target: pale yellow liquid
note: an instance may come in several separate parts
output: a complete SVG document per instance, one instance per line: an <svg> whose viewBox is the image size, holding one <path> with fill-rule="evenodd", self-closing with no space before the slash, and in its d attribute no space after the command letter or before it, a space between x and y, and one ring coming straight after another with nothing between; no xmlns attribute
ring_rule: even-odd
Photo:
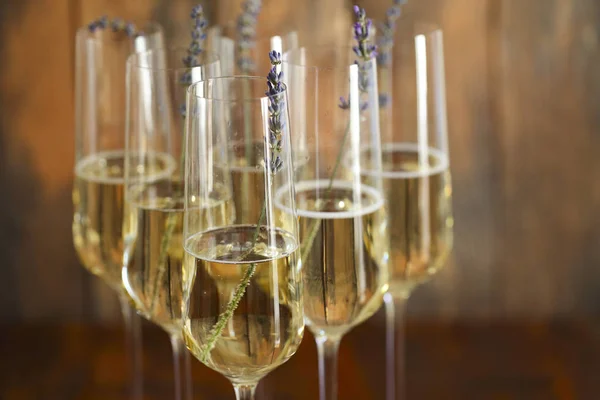
<svg viewBox="0 0 600 400"><path fill-rule="evenodd" d="M382 157L384 171L397 173L396 178L390 174L383 174L383 183L390 238L390 291L394 296L407 297L415 286L427 280L444 266L452 249L453 235L453 223L451 197L452 192L448 161L441 155L431 154L426 166L420 165L417 151L400 145L395 148L385 146Z"/></svg>
<svg viewBox="0 0 600 400"><path fill-rule="evenodd" d="M320 189L321 198L317 201L317 191L309 187L304 189L300 183L296 188L304 273L304 309L307 325L317 335L340 336L373 314L379 307L388 284L386 219L382 200L374 190L362 192L361 204L355 204L352 190L334 185L331 191L327 192L325 183ZM317 229L314 240L310 241L310 235L316 222Z"/></svg>
<svg viewBox="0 0 600 400"><path fill-rule="evenodd" d="M256 245L250 248L256 227L251 225L219 229L194 236L187 240L184 267L184 338L190 351L208 366L235 382L252 382L259 379L286 361L295 353L302 339L304 326L302 310L302 279L295 240L285 231L270 231L268 236L274 240L267 246L265 242L267 234L261 234ZM202 360L202 349L208 340L210 331L217 322L219 315L224 312L237 286L252 263L256 264L256 270L239 304L206 360Z"/></svg>
<svg viewBox="0 0 600 400"><path fill-rule="evenodd" d="M184 210L181 185L165 181L156 183L144 185L141 190L131 189L128 206L131 211L130 223L125 224L126 252L130 261L123 270L123 281L127 291L139 313L173 335L181 333L182 294L182 268L184 252L182 243ZM231 223L231 200L229 195L224 190L213 192L212 197L207 204L200 206L191 205L196 211L195 217L207 219L210 213L213 223L220 225Z"/></svg>
<svg viewBox="0 0 600 400"><path fill-rule="evenodd" d="M113 288L121 290L121 270L123 263L123 250L124 184L124 151L114 151L94 154L84 158L78 162L75 168L75 180L72 194L74 209L73 232L74 244L81 261L86 268L109 284ZM159 177L168 173L172 166L169 159L162 157L152 159L152 163L146 163L138 165L139 172L146 168L150 177L154 176Z"/></svg>

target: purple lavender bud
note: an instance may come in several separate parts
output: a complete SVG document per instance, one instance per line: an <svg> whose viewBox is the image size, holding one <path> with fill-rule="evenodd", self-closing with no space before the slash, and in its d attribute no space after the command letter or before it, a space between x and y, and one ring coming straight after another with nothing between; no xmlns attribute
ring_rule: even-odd
<svg viewBox="0 0 600 400"><path fill-rule="evenodd" d="M356 16L358 16L360 12L360 9L358 5L354 5L353 9Z"/></svg>
<svg viewBox="0 0 600 400"><path fill-rule="evenodd" d="M133 37L135 34L135 26L131 23L127 23L125 27L125 31L126 33L129 37Z"/></svg>
<svg viewBox="0 0 600 400"><path fill-rule="evenodd" d="M359 40L358 39L362 36L362 27L359 23L355 23L357 24L354 24L354 31L355 39Z"/></svg>
<svg viewBox="0 0 600 400"><path fill-rule="evenodd" d="M278 52L274 50L269 53L269 58L272 65L277 65L281 64L281 54Z"/></svg>
<svg viewBox="0 0 600 400"><path fill-rule="evenodd" d="M343 98L345 97L340 97L340 102L338 105L339 108L343 110L348 110L350 107L350 101L349 97L347 101Z"/></svg>
<svg viewBox="0 0 600 400"><path fill-rule="evenodd" d="M100 28L105 29L108 25L108 18L105 14L104 16L100 17L98 21L96 23Z"/></svg>
<svg viewBox="0 0 600 400"><path fill-rule="evenodd" d="M193 20L203 14L203 9L201 5L197 5L193 7L190 16Z"/></svg>

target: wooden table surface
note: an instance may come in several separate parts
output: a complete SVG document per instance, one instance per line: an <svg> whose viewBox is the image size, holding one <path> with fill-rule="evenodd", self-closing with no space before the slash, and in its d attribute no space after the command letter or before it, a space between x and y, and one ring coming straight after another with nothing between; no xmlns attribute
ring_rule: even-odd
<svg viewBox="0 0 600 400"><path fill-rule="evenodd" d="M407 363L408 399L524 399L531 400L574 399L597 400L600 389L600 324L596 321L565 321L554 322L456 322L452 323L409 321L407 329ZM73 324L7 325L0 330L0 399L127 399L127 366L125 362L122 331L116 327ZM384 399L384 339L378 317L349 333L342 343L340 355L340 399ZM259 387L258 399L318 399L316 348L311 335L307 334L299 351L290 361L266 377ZM144 350L145 399L171 399L173 390L170 351L167 335L147 324L144 328ZM195 399L234 399L233 392L227 380L194 360L193 370Z"/></svg>

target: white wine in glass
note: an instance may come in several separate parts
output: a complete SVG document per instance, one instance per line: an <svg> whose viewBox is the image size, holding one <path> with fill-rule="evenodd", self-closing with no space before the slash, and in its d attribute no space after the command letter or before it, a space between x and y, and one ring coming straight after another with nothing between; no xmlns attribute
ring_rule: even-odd
<svg viewBox="0 0 600 400"><path fill-rule="evenodd" d="M339 345L343 335L375 313L382 303L383 296L388 288L388 236L381 177L375 174L361 180L361 171L381 165L381 154L375 151L361 154L361 148L380 149L377 91L376 60L370 56L355 64L357 54L349 47L316 46L293 49L285 53L283 65L284 76L294 96L290 99L290 107L298 112L298 118L291 120L294 130L305 143L306 155L302 172L296 175L296 202L300 228L301 253L304 275L304 308L306 324L316 338L319 360L320 400L337 400L337 358ZM285 209L282 201L279 207Z"/></svg>
<svg viewBox="0 0 600 400"><path fill-rule="evenodd" d="M232 380L242 380L257 381L286 361L294 354L301 341L304 324L301 311L302 307L299 280L297 245L294 238L284 231L263 232L271 236L271 245L259 242L252 249L248 246L257 227L250 225L219 229L190 237L186 243L187 254L185 269L190 278L189 293L189 308L195 316L187 320L184 332L188 348L198 358L202 357L202 343L207 342L211 330L217 321L223 306L227 304L240 281L251 264L255 264L255 272L246 291L244 300L239 304L205 363L210 367ZM277 284L263 284L262 280ZM278 276L282 272L286 275Z"/></svg>
<svg viewBox="0 0 600 400"><path fill-rule="evenodd" d="M185 351L182 339L182 289L184 191L183 166L185 147L184 122L186 91L190 84L208 77L220 75L220 63L217 54L205 51L194 57L194 63L188 61L189 52L188 48L167 48L150 50L132 55L127 62L127 109L128 113L125 204L127 217L124 222L125 260L122 272L122 282L137 312L165 330L171 339L173 354L175 381L175 400L192 398L192 387L189 352ZM215 191L206 203L200 204L194 201L189 204L197 209L196 217L202 218L206 209L222 223L229 221L230 197L229 192ZM159 180L154 179L147 168L141 168L139 159L154 167L161 159L170 160L171 166L169 173Z"/></svg>
<svg viewBox="0 0 600 400"><path fill-rule="evenodd" d="M199 361L228 378L232 383L238 400L253 400L256 387L261 378L288 360L296 351L302 339L304 330L302 274L299 252L298 222L294 202L294 172L287 106L287 92L284 85L270 85L268 95L264 77L226 77L206 80L192 85L188 92L187 143L185 193L184 246L183 294L184 298L183 333L188 348ZM217 186L227 188L234 197L235 219L225 222L210 208L204 218L195 218L194 202L206 203ZM283 213L275 207L277 192L291 211Z"/></svg>
<svg viewBox="0 0 600 400"><path fill-rule="evenodd" d="M122 29L97 29L97 21L90 26L79 29L76 36L75 61L75 155L73 196L74 214L72 227L75 248L84 267L107 283L119 296L125 324L126 336L126 347L132 375L132 395L136 400L142 397L141 344L141 327L138 317L133 313L127 296L120 282L123 254L122 226L124 213L125 110L125 68L127 57L134 52L162 46L164 41L162 28L153 22L137 25L145 33L132 36ZM158 165L157 170L152 172L159 175L164 172Z"/></svg>
<svg viewBox="0 0 600 400"><path fill-rule="evenodd" d="M124 172L125 154L124 149L93 154L82 159L75 166L75 181L73 191L73 203L76 210L73 223L73 231L75 247L85 266L96 275L100 277L109 285L118 292L122 291L121 272L124 251L123 240L124 194ZM168 175L173 170L173 163L165 158L158 161L151 166L140 164L137 168L146 168L149 180L158 180Z"/></svg>
<svg viewBox="0 0 600 400"><path fill-rule="evenodd" d="M427 281L444 267L450 255L453 243L452 189L450 172L444 67L443 39L441 29L428 24L414 23L409 20L399 20L394 40L393 53L386 58L390 64L385 66L385 79L380 82L380 93L388 99L380 111L383 120L381 149L383 168L379 171L362 171L363 180L375 175L382 177L389 224L390 240L390 290L384 297L386 312L386 328L387 382L386 400L405 399L404 374L404 342L403 321L406 302L415 287Z"/></svg>
<svg viewBox="0 0 600 400"><path fill-rule="evenodd" d="M428 280L444 266L451 252L453 239L452 194L448 158L444 153L433 148L426 149L428 161L424 163L419 161L424 156L419 154L419 147L412 143L385 143L382 147L383 172L381 173L388 220L388 230L390 239L389 254L390 285L388 290L394 297L407 298L412 290L418 285Z"/></svg>
<svg viewBox="0 0 600 400"><path fill-rule="evenodd" d="M327 191L329 181L302 181L296 187L296 195L302 243L312 242L312 246L305 249L303 261L308 266L320 265L320 268L306 268L305 273L305 311L307 324L311 329L329 337L340 337L354 326L372 315L380 307L388 276L388 272L383 259L387 250L386 218L383 199L380 192L366 185L361 186L360 198L356 199L356 195L351 184L343 181L334 181L331 190ZM318 228L314 230L315 223Z"/></svg>

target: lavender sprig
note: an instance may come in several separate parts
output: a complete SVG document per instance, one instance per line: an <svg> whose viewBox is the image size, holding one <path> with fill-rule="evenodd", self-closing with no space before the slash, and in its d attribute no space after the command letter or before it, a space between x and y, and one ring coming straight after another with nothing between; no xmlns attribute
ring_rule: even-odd
<svg viewBox="0 0 600 400"><path fill-rule="evenodd" d="M184 57L182 61L184 65L189 68L195 67L199 65L199 61L198 56L205 51L204 44L206 38L206 34L205 30L208 24L208 22L205 16L201 5L197 5L192 10L190 16L193 22L191 33L191 40L186 57ZM182 76L181 81L182 84L191 84L191 72L189 71Z"/></svg>
<svg viewBox="0 0 600 400"><path fill-rule="evenodd" d="M120 18L115 18L110 22L107 16L102 16L88 24L88 29L90 33L94 33L100 30L104 30L110 26L113 32L123 32L129 37L134 39L143 34L140 30L139 32L132 22L127 22Z"/></svg>
<svg viewBox="0 0 600 400"><path fill-rule="evenodd" d="M381 33L377 40L379 51L377 57L378 65L384 69L389 68L391 61L391 53L394 43L394 37L397 19L401 16L402 6L406 4L408 0L393 0L393 4L387 11L385 21L380 24L380 29ZM380 108L385 108L389 103L390 99L388 93L380 93L379 98L379 104ZM384 82L384 86L388 86Z"/></svg>
<svg viewBox="0 0 600 400"><path fill-rule="evenodd" d="M269 131L268 142L270 161L265 157L265 165L268 165L269 171L272 177L283 168L283 162L280 156L283 144L283 133L285 125L282 119L282 112L285 108L283 97L284 86L282 82L283 74L279 69L281 62L281 54L275 51L270 51L269 57L272 67L267 77L267 89L266 94L269 100ZM219 315L217 322L211 329L206 344L201 348L200 360L206 363L209 355L228 322L234 314L256 270L256 263L252 263L246 271L241 281L236 287L233 295L228 303L225 311ZM266 202L264 202L252 241L251 247L237 259L242 262L254 251L260 230L262 222L266 214ZM264 180L270 184L273 179Z"/></svg>
<svg viewBox="0 0 600 400"><path fill-rule="evenodd" d="M281 116L281 111L285 106L281 94L284 91L282 82L283 76L283 71L277 71L278 67L281 63L281 54L273 50L269 54L269 56L272 67L267 77L267 85L268 89L265 94L269 97L269 146L271 155L270 160L270 169L272 174L276 174L282 167L282 161L279 155L282 148L282 134L284 126Z"/></svg>
<svg viewBox="0 0 600 400"><path fill-rule="evenodd" d="M238 37L237 46L238 55L237 64L241 72L246 73L254 72L255 66L251 57L250 50L255 47L256 27L258 18L261 8L261 0L248 0L242 4L243 13L238 17L237 24Z"/></svg>
<svg viewBox="0 0 600 400"><path fill-rule="evenodd" d="M368 76L368 70L371 66L370 61L377 56L377 45L370 45L370 39L372 24L371 19L367 19L365 10L355 5L354 10L356 21L354 25L354 38L357 43L353 48L354 53L359 57L355 62L359 69L359 97L368 93L370 82ZM320 224L320 220L315 219L312 224L307 237L303 242L301 246L301 260L306 260L318 232ZM350 127L350 120L345 131L329 182L326 193L330 193L332 189L336 173L341 163L343 152L349 135ZM350 95L346 99L340 96L340 102L338 107L343 110L350 110ZM359 107L361 112L368 108L368 101L361 101Z"/></svg>
<svg viewBox="0 0 600 400"><path fill-rule="evenodd" d="M372 24L372 20L366 18L366 14L365 10L355 5L354 12L357 20L354 25L354 38L357 43L352 49L358 58L355 62L359 69L359 90L360 94L367 93L369 87L368 70L369 66L368 62L377 56L377 46L370 44L370 39ZM347 100L340 96L340 101L339 108L346 110L350 108L350 97L348 96ZM368 103L362 101L360 105L360 110L366 110Z"/></svg>
<svg viewBox="0 0 600 400"><path fill-rule="evenodd" d="M186 68L193 68L200 64L198 57L204 50L203 46L206 36L205 29L208 24L201 5L193 6L190 16L192 20L191 41L187 51L188 55L181 60ZM152 297L150 310L154 309L158 295L158 286L167 272L168 249L177 224L177 213L169 213L165 223L165 231L161 239L160 251L158 263L158 270ZM179 81L182 86L189 86L192 82L192 78L191 71L187 71L180 77ZM183 180L185 155L185 147L182 147L180 155L180 179ZM178 112L182 118L186 117L187 112L185 103L178 106ZM181 187L179 187L175 194L177 197L182 196Z"/></svg>

